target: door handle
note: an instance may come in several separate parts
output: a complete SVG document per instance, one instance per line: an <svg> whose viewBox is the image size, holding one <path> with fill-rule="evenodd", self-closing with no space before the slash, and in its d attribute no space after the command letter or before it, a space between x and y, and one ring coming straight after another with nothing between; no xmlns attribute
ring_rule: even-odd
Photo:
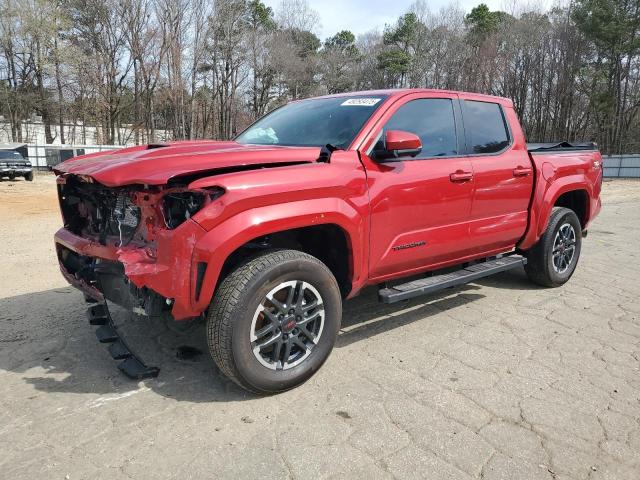
<svg viewBox="0 0 640 480"><path fill-rule="evenodd" d="M513 171L513 173L514 177L527 176L531 174L532 172L532 168L528 167L517 166Z"/></svg>
<svg viewBox="0 0 640 480"><path fill-rule="evenodd" d="M464 182L472 180L473 176L473 172L466 172L461 170L457 170L456 172L450 174L450 181L453 182Z"/></svg>

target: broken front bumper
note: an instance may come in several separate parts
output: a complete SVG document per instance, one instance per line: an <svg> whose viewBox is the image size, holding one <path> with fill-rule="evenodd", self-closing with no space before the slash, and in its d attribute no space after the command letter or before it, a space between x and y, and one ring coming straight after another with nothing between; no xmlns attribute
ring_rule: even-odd
<svg viewBox="0 0 640 480"><path fill-rule="evenodd" d="M203 312L195 308L195 289L197 270L192 263L193 246L207 232L194 221L188 220L174 230L164 230L158 233L154 246L131 246L117 247L113 245L103 245L98 242L76 235L63 228L55 234L56 249L62 274L68 282L90 297L102 302L106 298L129 309L149 314L161 307L166 308L170 306L173 317L178 320L199 316ZM129 294L133 290L144 293L144 297L132 298ZM137 299L142 304L136 304Z"/></svg>

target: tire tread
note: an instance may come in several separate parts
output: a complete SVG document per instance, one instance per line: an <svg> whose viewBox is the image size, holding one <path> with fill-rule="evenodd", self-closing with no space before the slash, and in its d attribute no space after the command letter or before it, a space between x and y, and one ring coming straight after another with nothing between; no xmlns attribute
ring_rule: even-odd
<svg viewBox="0 0 640 480"><path fill-rule="evenodd" d="M525 267L526 274L530 280L539 285L546 287L558 287L567 281L557 282L552 278L548 269L548 265L550 250L550 243L554 240L553 236L559 223L567 216L573 216L579 226L579 221L575 213L568 208L555 206L552 210L546 230L535 245L527 252L527 263ZM580 237L580 232L576 232L576 236Z"/></svg>
<svg viewBox="0 0 640 480"><path fill-rule="evenodd" d="M232 350L233 318L243 293L254 276L286 261L304 259L315 263L328 272L332 279L334 278L330 270L318 259L301 251L293 250L271 250L256 257L248 259L229 274L222 282L214 296L208 316L207 327L207 339L212 358L222 373L239 386L254 393L267 393L252 386L242 379L234 360Z"/></svg>

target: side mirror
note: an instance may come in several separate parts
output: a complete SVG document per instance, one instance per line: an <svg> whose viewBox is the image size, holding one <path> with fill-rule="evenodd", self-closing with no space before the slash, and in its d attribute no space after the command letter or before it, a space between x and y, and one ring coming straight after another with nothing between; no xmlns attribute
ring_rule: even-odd
<svg viewBox="0 0 640 480"><path fill-rule="evenodd" d="M397 130L390 130L385 133L384 142L384 149L375 151L375 155L376 159L391 161L396 161L404 157L414 157L421 152L422 146L420 138L416 135L409 132Z"/></svg>

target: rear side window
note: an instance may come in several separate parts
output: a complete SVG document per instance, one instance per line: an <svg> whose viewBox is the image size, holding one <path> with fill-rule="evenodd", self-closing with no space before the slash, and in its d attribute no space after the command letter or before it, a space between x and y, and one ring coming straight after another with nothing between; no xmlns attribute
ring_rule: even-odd
<svg viewBox="0 0 640 480"><path fill-rule="evenodd" d="M452 101L448 99L437 99L419 99L411 101L400 107L389 120L384 128L384 132L391 130L400 130L416 134L421 139L422 150L417 158L450 156L458 155L455 120Z"/></svg>
<svg viewBox="0 0 640 480"><path fill-rule="evenodd" d="M499 152L509 145L509 137L502 111L498 104L486 102L464 100L464 122L466 134L473 153L478 154Z"/></svg>

